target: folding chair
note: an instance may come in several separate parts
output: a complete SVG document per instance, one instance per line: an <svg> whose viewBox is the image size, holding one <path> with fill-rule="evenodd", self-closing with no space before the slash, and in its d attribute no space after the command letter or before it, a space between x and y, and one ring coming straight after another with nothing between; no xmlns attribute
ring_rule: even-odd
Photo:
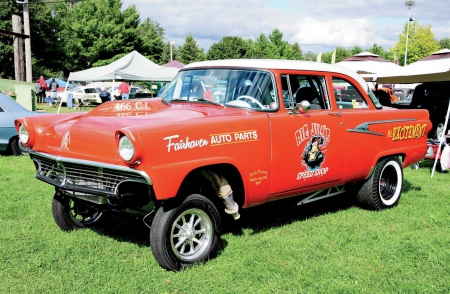
<svg viewBox="0 0 450 294"><path fill-rule="evenodd" d="M90 104L89 100L83 99L81 99L81 103L80 104L81 108L86 109Z"/></svg>
<svg viewBox="0 0 450 294"><path fill-rule="evenodd" d="M75 98L73 100L73 108L75 111L78 107L79 110L81 110L80 106L80 102L79 99Z"/></svg>

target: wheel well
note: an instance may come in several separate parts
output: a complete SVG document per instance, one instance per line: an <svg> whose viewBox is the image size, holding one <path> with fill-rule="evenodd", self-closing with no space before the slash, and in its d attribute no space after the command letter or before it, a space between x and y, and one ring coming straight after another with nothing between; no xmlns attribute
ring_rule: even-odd
<svg viewBox="0 0 450 294"><path fill-rule="evenodd" d="M222 203L222 202L213 186L202 174L202 170L209 170L226 179L230 186L233 192L233 197L240 207L244 204L245 196L243 181L239 171L233 165L227 164L219 164L217 165L205 166L191 171L184 179L177 193L176 198L183 199L194 193L198 193L208 198L214 203Z"/></svg>

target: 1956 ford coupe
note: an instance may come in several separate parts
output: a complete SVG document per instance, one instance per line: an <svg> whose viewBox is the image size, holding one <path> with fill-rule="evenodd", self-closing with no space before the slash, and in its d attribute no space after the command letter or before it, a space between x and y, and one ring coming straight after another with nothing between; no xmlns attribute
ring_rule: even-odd
<svg viewBox="0 0 450 294"><path fill-rule="evenodd" d="M184 67L162 93L160 98L107 102L86 113L55 114L17 119L15 123L22 144L31 148L30 155L37 169L36 178L55 187L52 210L55 223L64 231L104 224L111 212L135 213L143 216L144 221L151 226L150 245L155 258L163 268L175 271L195 263L205 261L216 253L219 244L223 217L237 220L246 208L278 199L295 196L301 204L344 193L355 196L360 206L375 210L394 207L398 203L402 192L403 168L422 160L426 153L426 140L431 124L426 110L400 110L382 106L359 75L340 67L321 63L280 60L226 60L194 63Z"/></svg>

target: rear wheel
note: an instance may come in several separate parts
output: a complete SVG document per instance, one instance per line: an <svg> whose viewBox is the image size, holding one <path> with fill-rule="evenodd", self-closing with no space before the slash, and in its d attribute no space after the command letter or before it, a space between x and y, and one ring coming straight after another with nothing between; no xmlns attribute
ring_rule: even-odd
<svg viewBox="0 0 450 294"><path fill-rule="evenodd" d="M97 225L102 225L106 223L110 215L107 213L102 211L94 205L87 202L72 199L63 195L60 192L56 192L53 199L52 206L52 211L53 217L58 227L65 231L71 231L75 229L90 227Z"/></svg>
<svg viewBox="0 0 450 294"><path fill-rule="evenodd" d="M221 224L219 213L214 205L210 200L203 196L198 194L193 194L188 197L179 205L174 206L166 205L159 208L152 223L150 235L150 244L155 258L162 267L169 270L176 271L184 267L200 262L204 262L216 254L220 238Z"/></svg>
<svg viewBox="0 0 450 294"><path fill-rule="evenodd" d="M362 185L357 194L357 200L359 204L370 209L376 210L380 210L384 208L390 208L397 205L400 199L403 181L403 170L398 158L394 157L389 157L378 162L373 173L369 179Z"/></svg>

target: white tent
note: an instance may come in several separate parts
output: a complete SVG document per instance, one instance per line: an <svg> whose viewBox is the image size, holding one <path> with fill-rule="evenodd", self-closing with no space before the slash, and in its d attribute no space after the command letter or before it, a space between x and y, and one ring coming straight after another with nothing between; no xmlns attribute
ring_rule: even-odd
<svg viewBox="0 0 450 294"><path fill-rule="evenodd" d="M450 49L443 49L427 57L417 61L405 67L403 74L395 74L395 73L379 75L377 81L379 84L388 83L404 84L411 83L434 82L441 81L450 81Z"/></svg>
<svg viewBox="0 0 450 294"><path fill-rule="evenodd" d="M93 81L116 80L152 81L171 81L179 71L179 68L171 67L166 67L160 66L151 61L136 51L134 51L108 65L70 73L69 76L68 81Z"/></svg>
<svg viewBox="0 0 450 294"><path fill-rule="evenodd" d="M429 56L409 65L404 68L404 73L400 75L395 75L395 74L380 76L376 79L378 84L389 83L399 83L403 84L414 83L433 82L450 81L450 49L443 49ZM446 131L449 118L450 110L450 104L448 105L444 128ZM433 177L437 162L438 156L436 157L431 175ZM441 144L439 146L437 154L440 154L441 148ZM440 140L444 140L443 138L439 138Z"/></svg>
<svg viewBox="0 0 450 294"><path fill-rule="evenodd" d="M356 72L362 76L365 80L370 81L378 76L383 75L396 75L403 74L403 68L400 66L375 54L368 52L362 52L352 57L335 64L341 66Z"/></svg>

